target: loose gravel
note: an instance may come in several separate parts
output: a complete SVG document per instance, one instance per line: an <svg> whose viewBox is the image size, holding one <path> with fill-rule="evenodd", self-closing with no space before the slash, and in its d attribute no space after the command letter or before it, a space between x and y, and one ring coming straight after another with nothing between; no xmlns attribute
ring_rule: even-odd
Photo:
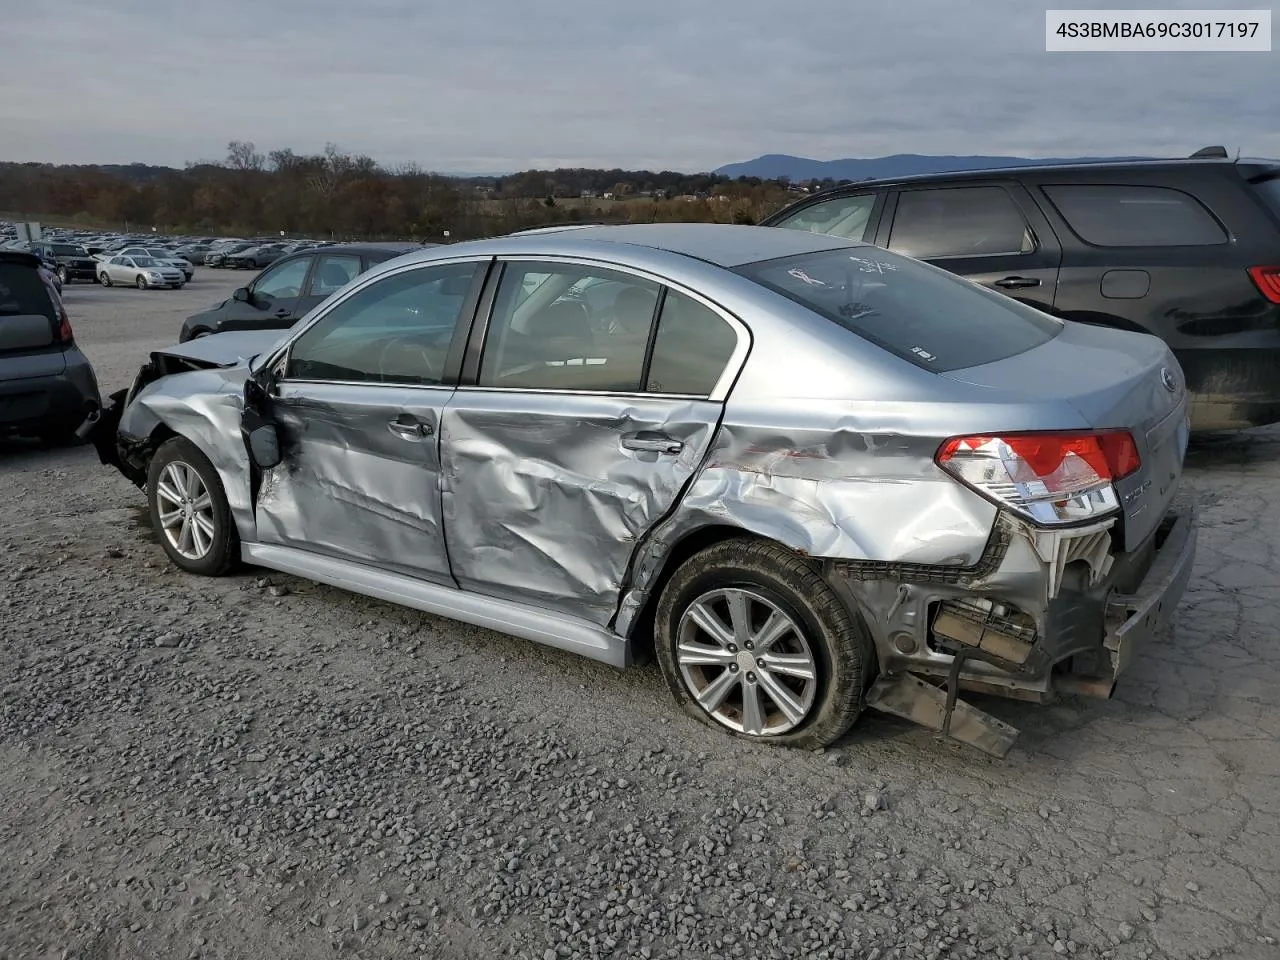
<svg viewBox="0 0 1280 960"><path fill-rule="evenodd" d="M867 715L837 747L817 754L752 748L687 720L670 704L653 666L624 673L497 635L260 570L208 581L177 572L152 540L142 495L83 448L48 450L22 443L0 447L0 938L0 957L205 957L716 958L1270 958L1280 957L1280 628L1277 624L1280 430L1198 443L1188 471L1201 493L1204 528L1199 564L1173 636L1145 653L1112 702L1067 699L1049 706L982 701L1025 732L1009 759L995 761L888 718ZM184 292L69 288L76 329L108 391L125 385L149 348L170 341L185 314L227 295L245 277L202 270Z"/></svg>

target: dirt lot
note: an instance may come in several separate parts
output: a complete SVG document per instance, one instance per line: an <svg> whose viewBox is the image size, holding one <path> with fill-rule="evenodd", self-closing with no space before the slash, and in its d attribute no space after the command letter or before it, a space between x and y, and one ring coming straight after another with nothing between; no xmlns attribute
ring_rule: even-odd
<svg viewBox="0 0 1280 960"><path fill-rule="evenodd" d="M1174 634L1144 655L1111 702L1067 700L1048 707L997 702L990 708L1025 731L1010 758L999 763L890 719L866 716L839 747L821 755L746 747L681 717L651 666L624 674L553 651L259 570L210 582L176 572L150 538L142 495L83 448L52 451L13 443L0 455L0 957L498 957L1056 957L1280 958L1280 430L1196 444L1188 469L1202 501L1199 565ZM172 340L184 315L224 297L247 276L203 270L183 292L71 287L67 296L77 333L108 391L126 385L148 348Z"/></svg>

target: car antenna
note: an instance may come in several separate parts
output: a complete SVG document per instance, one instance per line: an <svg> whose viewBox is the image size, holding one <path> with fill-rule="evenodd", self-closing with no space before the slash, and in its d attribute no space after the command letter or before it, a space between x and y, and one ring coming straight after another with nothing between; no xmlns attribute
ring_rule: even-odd
<svg viewBox="0 0 1280 960"><path fill-rule="evenodd" d="M1225 159L1229 156L1225 147L1220 145L1202 147L1191 155L1190 159L1211 158Z"/></svg>

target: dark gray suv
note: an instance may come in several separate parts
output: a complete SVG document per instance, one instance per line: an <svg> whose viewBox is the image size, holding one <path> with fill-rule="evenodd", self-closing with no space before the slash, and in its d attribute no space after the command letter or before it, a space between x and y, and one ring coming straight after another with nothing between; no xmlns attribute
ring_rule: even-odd
<svg viewBox="0 0 1280 960"><path fill-rule="evenodd" d="M101 403L97 380L88 360L75 343L67 312L51 279L36 256L21 251L0 249L0 436L27 433L55 443L70 442L84 421L98 413Z"/></svg>

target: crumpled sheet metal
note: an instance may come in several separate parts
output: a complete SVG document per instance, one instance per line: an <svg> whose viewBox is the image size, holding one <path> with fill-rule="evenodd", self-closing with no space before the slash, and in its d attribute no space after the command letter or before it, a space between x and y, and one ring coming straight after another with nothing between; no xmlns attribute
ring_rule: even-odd
<svg viewBox="0 0 1280 960"><path fill-rule="evenodd" d="M610 623L637 540L670 511L707 451L719 409L716 403L673 399L513 394L458 391L446 412L443 430L443 509L454 576L460 585L570 613L602 625ZM621 449L622 435L651 430L684 443L678 455Z"/></svg>
<svg viewBox="0 0 1280 960"><path fill-rule="evenodd" d="M932 460L941 438L876 431L871 424L843 422L837 414L828 426L815 427L815 413L782 410L771 416L752 410L756 423L742 422L743 412L730 410L704 466L673 516L656 529L633 562L630 588L622 601L616 627L625 634L649 596L653 580L671 547L689 534L707 526L729 526L783 543L801 554L819 558L969 567L981 559L998 512L994 505L943 474Z"/></svg>
<svg viewBox="0 0 1280 960"><path fill-rule="evenodd" d="M122 414L119 431L132 437L146 438L161 424L195 444L218 470L236 526L243 533L254 529L253 507L250 495L249 466L240 435L240 425L243 407L243 385L247 371L244 367L188 371L163 377L143 387Z"/></svg>
<svg viewBox="0 0 1280 960"><path fill-rule="evenodd" d="M308 384L306 402L298 400L287 387L273 405L273 416L281 432L283 461L263 474L257 500L257 536L262 542L282 544L381 565L409 574L450 581L439 507L439 464L435 434L413 441L390 432L389 422L407 413L434 425L451 392Z"/></svg>

